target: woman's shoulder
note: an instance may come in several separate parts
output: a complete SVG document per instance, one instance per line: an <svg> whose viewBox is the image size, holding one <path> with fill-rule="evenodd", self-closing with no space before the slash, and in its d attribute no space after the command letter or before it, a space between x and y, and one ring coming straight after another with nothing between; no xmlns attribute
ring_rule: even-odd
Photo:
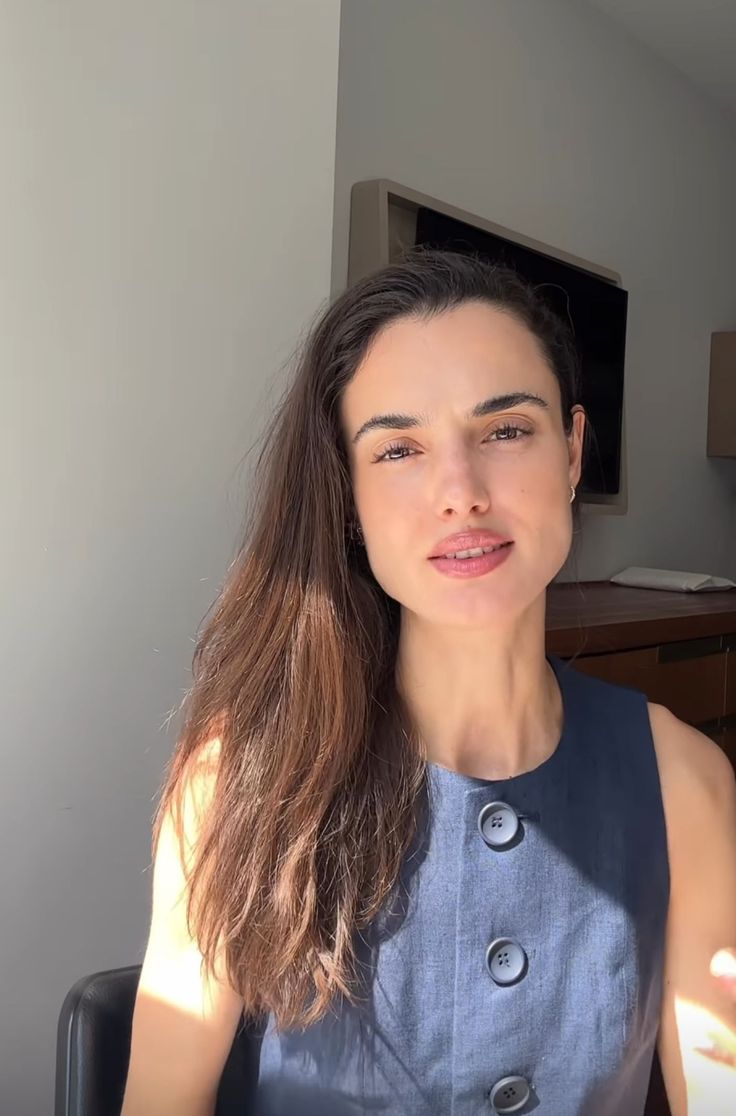
<svg viewBox="0 0 736 1116"><path fill-rule="evenodd" d="M686 877L701 870L703 856L708 857L710 847L733 844L732 853L736 858L736 774L729 758L717 743L698 729L680 719L667 707L656 703L648 702L649 719L660 778L668 835L671 869L680 878L676 881L683 889L687 883Z"/></svg>
<svg viewBox="0 0 736 1116"><path fill-rule="evenodd" d="M677 717L668 707L647 701L650 726L664 791L677 799L692 794L703 800L711 799L715 802L724 797L733 796L736 786L736 779L732 763L721 747L703 732Z"/></svg>

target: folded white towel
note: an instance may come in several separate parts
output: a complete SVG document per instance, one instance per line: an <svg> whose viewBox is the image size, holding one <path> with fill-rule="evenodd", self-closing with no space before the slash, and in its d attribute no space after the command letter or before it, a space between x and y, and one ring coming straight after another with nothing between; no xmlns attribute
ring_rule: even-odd
<svg viewBox="0 0 736 1116"><path fill-rule="evenodd" d="M610 578L611 582L628 586L658 589L672 591L693 592L732 589L736 587L736 583L726 578L691 572L639 567L628 567Z"/></svg>

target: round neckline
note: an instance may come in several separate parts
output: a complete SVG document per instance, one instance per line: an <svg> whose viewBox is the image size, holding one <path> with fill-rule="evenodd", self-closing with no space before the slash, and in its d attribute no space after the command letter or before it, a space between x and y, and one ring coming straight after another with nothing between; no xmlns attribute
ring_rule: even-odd
<svg viewBox="0 0 736 1116"><path fill-rule="evenodd" d="M499 784L507 785L525 779L533 778L547 772L554 764L559 763L568 746L571 729L569 703L563 662L556 655L546 654L545 657L555 674L560 692L562 707L562 724L560 736L554 750L539 764L533 768L505 778L489 779L456 771L431 761L426 761L427 772L454 782L473 787L478 787Z"/></svg>

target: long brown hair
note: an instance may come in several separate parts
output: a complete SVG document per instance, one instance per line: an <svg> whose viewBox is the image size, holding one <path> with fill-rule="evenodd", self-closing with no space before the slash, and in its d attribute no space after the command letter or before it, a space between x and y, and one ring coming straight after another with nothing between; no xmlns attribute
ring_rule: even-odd
<svg viewBox="0 0 736 1116"><path fill-rule="evenodd" d="M181 843L180 799L185 778L217 740L216 780L188 879L187 921L210 973L223 955L227 981L242 997L245 1016L274 1015L279 1028L306 1026L324 1016L336 992L353 999L356 958L354 935L378 913L391 892L417 827L418 805L426 776L425 760L393 681L401 607L381 589L351 531L354 513L349 467L339 417L340 398L380 328L400 317L432 315L470 300L482 300L514 315L535 334L560 387L564 432L569 435L580 382L577 357L569 328L514 271L488 263L476 254L413 247L398 260L347 288L319 315L299 353L295 373L266 431L256 470L253 514L193 653L193 682L183 703L184 726L169 762L153 826L154 856L164 814L170 806Z"/></svg>

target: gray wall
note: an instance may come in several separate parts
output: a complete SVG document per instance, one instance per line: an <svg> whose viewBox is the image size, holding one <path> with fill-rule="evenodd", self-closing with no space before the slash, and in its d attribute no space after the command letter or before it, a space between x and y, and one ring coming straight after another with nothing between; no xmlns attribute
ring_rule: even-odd
<svg viewBox="0 0 736 1116"><path fill-rule="evenodd" d="M736 120L696 91L684 78L582 0L371 0L343 0L340 50L333 288L346 280L350 185L361 179L387 177L617 271L629 293L626 403L630 508L625 516L585 514L577 563L569 562L559 580L605 578L627 565L649 565L716 573L736 579L736 523L734 519L734 463L709 461L705 456L708 361L711 330L736 329L736 289L733 278L736 232Z"/></svg>
<svg viewBox="0 0 736 1116"><path fill-rule="evenodd" d="M192 641L233 555L247 487L244 455L261 427L270 391L300 334L329 292L340 0L216 0L133 0L118 4L0 0L0 384L0 425L3 617L0 626L3 778L0 782L0 891L3 907L0 959L0 1111L15 1116L51 1113L56 1018L67 987L85 973L142 961L150 911L150 827L160 776L174 742L170 720L190 679Z"/></svg>

